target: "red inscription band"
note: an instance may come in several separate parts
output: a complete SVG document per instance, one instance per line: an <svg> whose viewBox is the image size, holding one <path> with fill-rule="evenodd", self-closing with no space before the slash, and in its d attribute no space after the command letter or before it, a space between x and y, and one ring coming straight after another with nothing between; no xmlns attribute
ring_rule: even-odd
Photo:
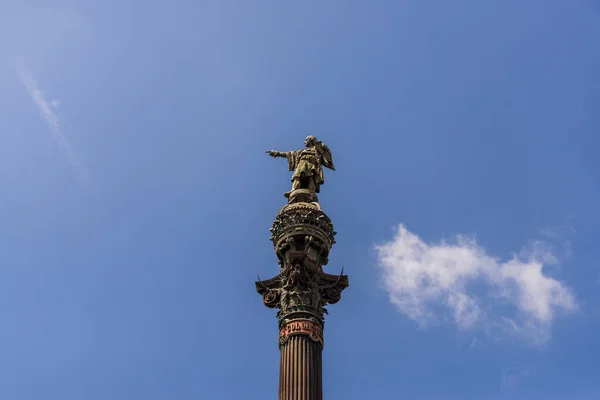
<svg viewBox="0 0 600 400"><path fill-rule="evenodd" d="M280 330L280 334L279 341L280 345L286 342L289 337L293 335L303 334L308 336L314 341L321 343L323 346L323 331L321 327L316 323L310 320L304 319L297 319L289 322L284 325Z"/></svg>

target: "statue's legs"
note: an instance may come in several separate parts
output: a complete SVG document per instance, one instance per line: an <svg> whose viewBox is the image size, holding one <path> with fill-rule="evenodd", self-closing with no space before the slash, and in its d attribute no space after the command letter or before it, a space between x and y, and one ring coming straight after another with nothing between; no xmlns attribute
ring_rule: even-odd
<svg viewBox="0 0 600 400"><path fill-rule="evenodd" d="M308 176L302 175L301 177L295 178L293 179L292 188L292 192L293 190L302 189L307 189L313 192L315 192L317 188L317 186L312 176Z"/></svg>
<svg viewBox="0 0 600 400"><path fill-rule="evenodd" d="M293 177L292 182L292 189L288 192L284 193L284 196L289 199L293 192L301 189L305 191L312 192L313 195L307 198L314 199L309 201L316 201L316 194L319 190L319 185L317 185L313 177L311 176L302 175L297 177Z"/></svg>

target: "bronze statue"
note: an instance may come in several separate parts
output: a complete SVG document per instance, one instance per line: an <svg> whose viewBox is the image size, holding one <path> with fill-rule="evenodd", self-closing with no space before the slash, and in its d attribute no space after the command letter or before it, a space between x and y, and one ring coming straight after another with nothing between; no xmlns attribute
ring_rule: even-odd
<svg viewBox="0 0 600 400"><path fill-rule="evenodd" d="M314 193L320 193L320 187L324 182L323 166L335 171L331 153L328 147L320 141L314 136L308 136L305 141L306 148L294 151L282 152L272 150L265 152L274 157L286 157L288 161L289 171L295 171L291 179L292 183L292 191L299 189L306 189ZM289 194L290 193L286 193L286 198Z"/></svg>

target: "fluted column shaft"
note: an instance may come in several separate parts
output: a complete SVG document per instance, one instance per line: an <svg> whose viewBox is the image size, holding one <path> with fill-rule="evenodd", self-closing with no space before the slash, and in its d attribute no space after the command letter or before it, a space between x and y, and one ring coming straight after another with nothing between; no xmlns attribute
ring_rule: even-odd
<svg viewBox="0 0 600 400"><path fill-rule="evenodd" d="M314 341L307 335L295 335L290 337L280 348L280 369L279 392L279 400L322 400L322 347L321 343Z"/></svg>

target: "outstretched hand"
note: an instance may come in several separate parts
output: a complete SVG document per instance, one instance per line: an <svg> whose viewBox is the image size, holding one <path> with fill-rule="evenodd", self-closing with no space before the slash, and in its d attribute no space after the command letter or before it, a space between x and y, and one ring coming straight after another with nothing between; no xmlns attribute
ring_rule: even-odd
<svg viewBox="0 0 600 400"><path fill-rule="evenodd" d="M269 150L264 153L266 153L275 158L277 155L277 151L273 150Z"/></svg>

